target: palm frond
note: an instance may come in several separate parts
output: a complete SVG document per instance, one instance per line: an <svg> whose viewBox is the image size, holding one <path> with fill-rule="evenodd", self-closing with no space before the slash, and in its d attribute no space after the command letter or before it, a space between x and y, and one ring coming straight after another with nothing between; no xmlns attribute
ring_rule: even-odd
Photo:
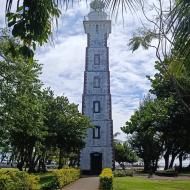
<svg viewBox="0 0 190 190"><path fill-rule="evenodd" d="M175 51L178 52L178 56L185 58L184 61L189 63L190 57L190 1L188 0L179 0L174 7L169 16L169 21L168 28L172 30L173 30L173 40L175 45L174 46Z"/></svg>
<svg viewBox="0 0 190 190"><path fill-rule="evenodd" d="M110 14L112 15L116 15L116 18L118 14L122 14L123 16L123 13L129 9L129 10L133 11L135 10L135 6L140 5L140 3L144 0L103 0L103 1L105 4L107 9L110 10Z"/></svg>

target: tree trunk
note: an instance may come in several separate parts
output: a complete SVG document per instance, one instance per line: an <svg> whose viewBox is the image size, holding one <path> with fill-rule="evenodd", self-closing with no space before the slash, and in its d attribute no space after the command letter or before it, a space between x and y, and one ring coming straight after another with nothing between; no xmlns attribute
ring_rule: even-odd
<svg viewBox="0 0 190 190"><path fill-rule="evenodd" d="M174 153L172 155L171 163L170 161L169 169L172 169L173 167L174 162L177 155L178 154Z"/></svg>
<svg viewBox="0 0 190 190"><path fill-rule="evenodd" d="M151 168L151 164L150 161L144 160L144 172L149 172Z"/></svg>
<svg viewBox="0 0 190 190"><path fill-rule="evenodd" d="M39 160L38 171L39 172L43 172L44 174L47 170L46 167L45 160L46 159L42 158Z"/></svg>
<svg viewBox="0 0 190 190"><path fill-rule="evenodd" d="M1 164L6 157L6 154L4 153L2 153L1 158Z"/></svg>
<svg viewBox="0 0 190 190"><path fill-rule="evenodd" d="M35 173L36 172L35 168L35 164L34 163L30 163L29 166L28 172L31 173Z"/></svg>
<svg viewBox="0 0 190 190"><path fill-rule="evenodd" d="M17 168L20 170L18 171L23 171L24 161L23 160L19 162L18 161Z"/></svg>
<svg viewBox="0 0 190 190"><path fill-rule="evenodd" d="M183 167L183 153L179 154L179 171L181 171Z"/></svg>
<svg viewBox="0 0 190 190"><path fill-rule="evenodd" d="M165 151L167 152L164 154L165 165L164 170L167 170L169 167L169 154L170 156L169 151Z"/></svg>
<svg viewBox="0 0 190 190"><path fill-rule="evenodd" d="M28 172L31 173L36 173L36 167L41 157L42 156L37 156L37 158L35 154L32 159L31 157L31 160L29 162L29 167Z"/></svg>
<svg viewBox="0 0 190 190"><path fill-rule="evenodd" d="M158 158L155 162L153 170L153 172L157 171L158 167L158 163L159 159Z"/></svg>
<svg viewBox="0 0 190 190"><path fill-rule="evenodd" d="M60 148L59 159L58 169L62 169L64 164L63 163L63 150L64 149Z"/></svg>

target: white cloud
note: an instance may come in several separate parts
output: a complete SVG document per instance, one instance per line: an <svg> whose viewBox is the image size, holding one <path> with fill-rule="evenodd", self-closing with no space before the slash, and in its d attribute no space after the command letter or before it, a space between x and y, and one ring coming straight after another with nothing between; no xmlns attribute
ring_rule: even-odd
<svg viewBox="0 0 190 190"><path fill-rule="evenodd" d="M129 119L134 110L138 108L139 102L149 90L150 85L145 75L152 75L154 72L154 64L155 58L153 50L143 51L145 50L140 49L133 53L131 51L127 45L133 31L139 27L139 20L135 16L128 13L125 21L125 25L123 27L123 22L120 18L112 27L112 32L109 39L110 56L111 85L114 128L114 132L120 131L120 127L124 126L125 122ZM59 31L56 37L57 39L54 47L48 46L44 48L41 48L37 56L40 62L44 64L43 69L42 79L46 85L51 87L57 95L64 93L69 99L69 100L81 105L83 85L83 77L85 62L85 58L86 36L83 29L83 17L90 11L84 2L76 7L68 10L61 20L61 24L59 27Z"/></svg>
<svg viewBox="0 0 190 190"><path fill-rule="evenodd" d="M111 86L114 128L114 132L120 131L120 129L130 117L134 110L138 108L139 102L149 90L150 84L146 78L146 75L153 75L154 71L154 62L156 59L154 50L143 51L141 48L132 54L132 52L127 45L134 31L140 26L140 21L135 14L126 13L124 26L121 16L118 18L117 22L113 21L112 32L109 39L110 55ZM50 45L48 44L38 49L36 57L43 66L43 72L41 78L45 85L52 88L55 92L56 95L66 95L70 101L79 104L81 109L82 94L83 86L83 77L85 62L85 58L86 36L83 29L83 18L89 11L89 7L84 1L64 12L59 22L59 27L57 31L55 31L54 38L54 45ZM0 24L3 17L4 20L4 13L2 13L2 7L0 7ZM137 11L138 16L142 14Z"/></svg>

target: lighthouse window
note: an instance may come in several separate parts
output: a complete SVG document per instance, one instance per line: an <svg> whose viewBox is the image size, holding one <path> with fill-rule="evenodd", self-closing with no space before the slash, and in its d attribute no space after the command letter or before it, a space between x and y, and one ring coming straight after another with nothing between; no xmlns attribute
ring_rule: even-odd
<svg viewBox="0 0 190 190"><path fill-rule="evenodd" d="M95 54L94 57L94 63L95 65L99 65L100 63L100 55L99 54Z"/></svg>
<svg viewBox="0 0 190 190"><path fill-rule="evenodd" d="M97 34L99 30L99 26L97 25L96 25L96 30Z"/></svg>
<svg viewBox="0 0 190 190"><path fill-rule="evenodd" d="M100 127L99 126L95 126L93 129L93 138L95 139L99 139L100 137Z"/></svg>
<svg viewBox="0 0 190 190"><path fill-rule="evenodd" d="M94 79L93 84L94 88L100 88L100 78L98 77L94 77Z"/></svg>
<svg viewBox="0 0 190 190"><path fill-rule="evenodd" d="M98 101L94 101L93 104L93 112L96 113L100 113L100 102Z"/></svg>

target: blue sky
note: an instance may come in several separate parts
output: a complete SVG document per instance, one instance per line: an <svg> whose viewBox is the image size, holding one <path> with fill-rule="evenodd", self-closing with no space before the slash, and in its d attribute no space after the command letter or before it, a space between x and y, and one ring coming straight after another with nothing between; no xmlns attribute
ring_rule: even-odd
<svg viewBox="0 0 190 190"><path fill-rule="evenodd" d="M111 85L114 132L120 131L120 129L139 106L139 101L147 94L150 87L150 82L146 79L146 75L154 75L154 63L156 59L154 50L152 49L146 51L140 48L140 49L133 53L132 52L127 45L132 35L141 25L139 18L145 21L145 20L139 10L137 15L133 15L128 12L125 16L124 25L121 17L118 17L117 21L112 21L112 32L109 38L110 58ZM85 62L85 58L86 36L83 29L83 20L89 11L89 7L88 3L82 1L66 11L62 10L63 14L59 20L59 27L55 31L53 35L54 43L50 43L38 48L36 58L43 66L43 71L41 78L45 86L50 87L54 91L56 95L64 95L68 97L70 101L79 104L79 108L81 111L81 107L83 84L83 77ZM0 25L2 26L4 22L4 9L5 4L1 2L0 7ZM149 0L151 4L154 1ZM121 138L125 138L123 134Z"/></svg>

